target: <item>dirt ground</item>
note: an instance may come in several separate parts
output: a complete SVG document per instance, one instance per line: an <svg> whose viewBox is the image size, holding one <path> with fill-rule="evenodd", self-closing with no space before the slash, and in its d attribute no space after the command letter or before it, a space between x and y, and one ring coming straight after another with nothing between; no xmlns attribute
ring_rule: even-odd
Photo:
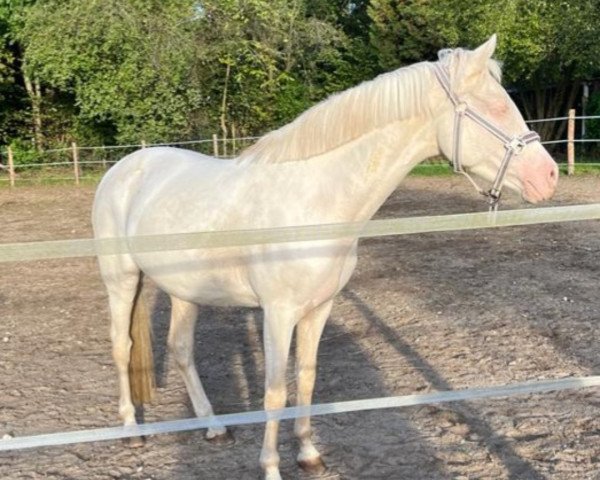
<svg viewBox="0 0 600 480"><path fill-rule="evenodd" d="M338 298L321 344L315 402L327 402L574 376L600 374L600 298L600 222L577 222L551 225L380 238L362 241L356 274ZM326 416L314 419L317 443L329 468L324 479L600 479L600 390L591 389L529 396ZM0 435L16 436L117 425L117 384L110 354L107 303L94 258L0 264ZM234 427L235 445L216 447L204 441L202 432L151 437L143 449L129 450L119 441L0 453L0 479L259 479L258 457L262 438L262 425ZM261 408L263 385L260 311L233 309L203 309L196 334L198 367L217 414ZM20 187L15 190L0 189L0 243L89 237L93 187ZM480 211L484 205L465 180L455 177L411 178L389 199L378 216L387 217ZM157 401L145 410L145 421L175 419L192 415L185 390L164 347L169 309L164 295L148 285L146 297L153 306L159 390ZM553 205L600 202L600 177L563 178ZM281 431L282 475L287 479L310 478L295 466L296 447L290 422L284 422ZM510 198L502 208L521 206L517 198ZM295 389L290 381L290 399Z"/></svg>

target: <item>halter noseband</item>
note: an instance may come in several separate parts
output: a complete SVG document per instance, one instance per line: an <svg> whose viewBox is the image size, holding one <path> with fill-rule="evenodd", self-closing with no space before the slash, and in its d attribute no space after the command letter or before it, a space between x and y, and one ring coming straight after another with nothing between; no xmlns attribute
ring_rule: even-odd
<svg viewBox="0 0 600 480"><path fill-rule="evenodd" d="M528 144L541 140L536 132L530 130L518 136L511 136L485 118L458 97L452 90L449 74L445 67L438 63L434 63L434 72L439 82L454 106L455 110L453 133L452 164L455 172L465 175L478 191L483 195L487 197L490 211L497 211L502 188L510 161L514 156L519 155ZM468 173L463 169L461 159L461 129L463 117L468 117L502 142L506 151L492 186L487 192L481 189Z"/></svg>

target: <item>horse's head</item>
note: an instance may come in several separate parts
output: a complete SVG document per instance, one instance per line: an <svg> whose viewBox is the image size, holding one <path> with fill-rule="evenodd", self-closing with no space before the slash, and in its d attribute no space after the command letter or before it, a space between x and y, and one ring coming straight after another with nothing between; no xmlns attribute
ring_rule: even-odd
<svg viewBox="0 0 600 480"><path fill-rule="evenodd" d="M494 184L489 193L493 204L503 185L521 194L526 201L535 203L552 198L558 179L558 167L547 151L541 144L536 134L530 131L516 106L500 83L500 67L492 58L496 44L495 34L484 44L472 51L458 49L440 52L440 61L434 64L434 71L438 81L431 96L431 107L437 118L437 139L441 152L453 161L455 170L474 174Z"/></svg>

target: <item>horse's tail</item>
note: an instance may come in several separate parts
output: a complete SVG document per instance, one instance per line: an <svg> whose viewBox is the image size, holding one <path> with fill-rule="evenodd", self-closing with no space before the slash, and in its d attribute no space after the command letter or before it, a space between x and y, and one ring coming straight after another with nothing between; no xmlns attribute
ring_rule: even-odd
<svg viewBox="0 0 600 480"><path fill-rule="evenodd" d="M132 344L130 356L129 373L131 396L134 405L139 406L152 401L155 393L155 381L154 364L152 348L152 333L150 316L147 307L142 298L142 282L140 282L134 302L131 320L130 335L132 340Z"/></svg>

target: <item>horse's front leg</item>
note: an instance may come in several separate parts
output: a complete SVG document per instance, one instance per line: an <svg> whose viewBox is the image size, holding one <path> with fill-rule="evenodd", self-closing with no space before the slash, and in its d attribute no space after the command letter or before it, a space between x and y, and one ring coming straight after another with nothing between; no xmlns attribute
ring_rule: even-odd
<svg viewBox="0 0 600 480"><path fill-rule="evenodd" d="M328 301L310 312L298 322L296 334L296 363L297 403L298 407L311 405L316 376L317 352L319 343L323 329L331 311L333 301ZM311 434L311 423L310 416L296 418L294 431L299 441L300 449L297 459L301 468L310 473L320 473L325 470L325 466L318 451L312 443Z"/></svg>
<svg viewBox="0 0 600 480"><path fill-rule="evenodd" d="M294 328L298 318L295 308L278 305L270 305L264 307L264 339L265 361L265 393L264 404L265 410L277 410L285 407L287 396L287 391L285 377L291 340ZM271 420L266 422L264 439L260 459L261 465L265 472L265 480L280 480L279 465L279 455L277 449L277 442L279 421Z"/></svg>

